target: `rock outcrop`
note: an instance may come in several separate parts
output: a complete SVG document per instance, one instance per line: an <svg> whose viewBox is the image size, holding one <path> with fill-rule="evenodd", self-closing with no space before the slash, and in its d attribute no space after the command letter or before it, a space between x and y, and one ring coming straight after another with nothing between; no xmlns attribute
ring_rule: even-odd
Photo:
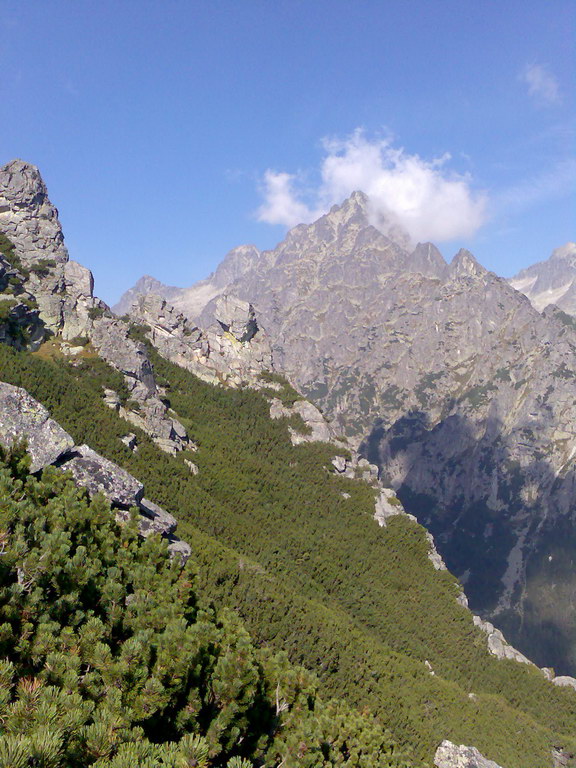
<svg viewBox="0 0 576 768"><path fill-rule="evenodd" d="M229 295L223 296L216 306L213 322L206 330L202 330L190 322L164 299L155 295L140 297L133 306L130 315L133 320L146 326L146 336L164 357L194 373L201 378L212 383L225 383L229 386L238 386L256 382L263 371L272 369L273 364L271 348L266 333L259 326L254 309L249 303L240 301Z"/></svg>
<svg viewBox="0 0 576 768"><path fill-rule="evenodd" d="M438 768L501 768L497 763L482 756L476 748L462 745L456 745L448 740L444 740L435 752L434 765Z"/></svg>
<svg viewBox="0 0 576 768"><path fill-rule="evenodd" d="M94 297L92 292L93 284L90 271L74 262L70 262L56 208L50 202L45 184L37 168L20 160L15 160L0 169L0 230L14 245L15 253L25 272L25 288L35 298L40 318L48 330L69 339L86 334L90 326L90 311L104 311L107 305Z"/></svg>
<svg viewBox="0 0 576 768"><path fill-rule="evenodd" d="M31 460L30 471L34 473L56 462L64 455L69 453L74 445L74 440L57 422L50 418L48 411L22 388L0 382L0 445L10 449L17 440L25 440Z"/></svg>
<svg viewBox="0 0 576 768"><path fill-rule="evenodd" d="M182 293L182 289L172 286L167 286L155 278L149 275L143 275L131 289L125 292L117 303L112 306L112 311L118 316L124 316L129 312L140 296L146 296L152 294L159 296L168 301Z"/></svg>
<svg viewBox="0 0 576 768"><path fill-rule="evenodd" d="M189 446L189 442L185 428L176 419L169 415L167 407L160 397L154 376L153 370L144 345L130 338L128 324L121 320L110 317L102 317L93 322L90 334L91 341L101 357L113 367L122 373L130 394L131 407L121 407L119 398L115 397L115 393L105 392L104 396L107 403L118 410L123 417L149 434L161 449L169 453L175 453Z"/></svg>
<svg viewBox="0 0 576 768"><path fill-rule="evenodd" d="M277 398L270 398L270 417L274 419L284 418L299 417L303 425L303 429L290 425L289 430L292 444L296 445L305 442L339 442L336 434L322 415L318 408L306 399L297 400L290 406L285 405Z"/></svg>
<svg viewBox="0 0 576 768"><path fill-rule="evenodd" d="M49 259L63 264L69 259L58 217L58 211L49 200L46 187L38 169L34 166L21 160L14 160L0 170L0 229L14 244L18 254L25 266L31 266L40 259Z"/></svg>
<svg viewBox="0 0 576 768"><path fill-rule="evenodd" d="M507 641L502 632L489 622L483 620L475 614L473 618L475 625L481 629L487 635L487 645L491 654L501 659L510 659L520 663L533 664L530 660L511 645Z"/></svg>
<svg viewBox="0 0 576 768"><path fill-rule="evenodd" d="M128 521L131 508L138 507L140 514L138 524L140 534L145 537L156 533L168 539L168 549L172 556L178 556L183 562L190 556L191 550L188 544L174 535L177 524L175 517L150 500L143 498L144 490L143 484L119 466L99 454L86 445L75 445L72 438L49 414L46 408L32 397L26 390L0 381L0 447L9 450L22 439L26 441L26 447L31 460L29 471L35 473L52 465L63 471L70 472L76 484L86 490L91 497L102 493L111 504L119 521Z"/></svg>

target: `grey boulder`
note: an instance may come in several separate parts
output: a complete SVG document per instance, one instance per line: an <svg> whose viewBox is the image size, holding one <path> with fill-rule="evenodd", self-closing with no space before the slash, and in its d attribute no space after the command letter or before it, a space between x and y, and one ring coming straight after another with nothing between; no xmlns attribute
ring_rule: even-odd
<svg viewBox="0 0 576 768"><path fill-rule="evenodd" d="M498 764L483 757L479 751L475 748L462 745L456 745L448 740L444 740L438 748L435 754L434 765L438 768L501 768Z"/></svg>
<svg viewBox="0 0 576 768"><path fill-rule="evenodd" d="M144 529L143 535L148 535L152 533L158 533L166 536L173 533L177 525L176 519L169 513L153 502L143 497L139 503L140 511L142 518L141 522Z"/></svg>
<svg viewBox="0 0 576 768"><path fill-rule="evenodd" d="M48 411L22 388L0 382L0 444L6 448L11 448L15 441L24 438L27 442L28 451L32 460L30 472L36 472L53 463L73 448L74 440L58 423L49 417Z"/></svg>
<svg viewBox="0 0 576 768"><path fill-rule="evenodd" d="M138 480L112 462L97 453L86 445L75 446L72 456L59 465L61 469L71 471L76 484L86 488L91 497L100 491L110 502L121 507L128 508L134 506L138 506L143 496L144 486Z"/></svg>

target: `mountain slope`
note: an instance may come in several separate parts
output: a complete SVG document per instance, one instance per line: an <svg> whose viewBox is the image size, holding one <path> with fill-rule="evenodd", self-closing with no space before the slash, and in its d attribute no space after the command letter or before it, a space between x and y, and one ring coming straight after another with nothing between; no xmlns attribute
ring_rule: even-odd
<svg viewBox="0 0 576 768"><path fill-rule="evenodd" d="M25 389L48 409L78 444L84 442L143 482L151 499L166 508L179 522L179 533L190 542L197 564L200 599L239 610L257 642L288 653L292 661L317 671L322 689L374 714L377 723L390 729L397 744L414 755L409 764L430 763L440 742L448 738L457 743L472 744L507 768L533 768L534 764L551 765L553 746L576 750L571 730L576 717L576 697L572 688L553 685L536 666L497 657L487 649L487 636L464 606L457 581L441 565L424 530L401 511L398 499L383 490L367 463L357 462L342 442L331 443L328 428L317 443L302 419L310 413L299 394L277 375L255 369L230 376L230 386L214 385L213 343L218 346L219 364L247 353L261 331L251 307L228 301L217 305L219 333L193 329L157 299L145 305L148 327L130 325L107 316L107 307L87 318L82 345L65 339L66 323L75 323L74 311L35 352L0 344L0 378ZM155 414L170 422L181 442L166 443L141 412L156 397L164 409ZM208 382L159 355L171 356L176 349ZM295 764L304 766L300 744ZM426 264L433 252L420 254Z"/></svg>
<svg viewBox="0 0 576 768"><path fill-rule="evenodd" d="M393 485L410 512L433 531L446 562L464 582L473 607L505 628L519 648L542 664L551 664L567 673L576 669L576 582L573 576L574 541L575 367L576 331L554 310L542 315L504 280L482 268L468 252L461 251L448 266L432 244L419 245L411 254L371 225L366 196L357 193L313 224L296 226L276 249L264 253L220 293L231 292L254 304L272 341L275 364L284 371L371 460L379 464L385 481ZM211 321L215 298L200 313L200 323Z"/></svg>

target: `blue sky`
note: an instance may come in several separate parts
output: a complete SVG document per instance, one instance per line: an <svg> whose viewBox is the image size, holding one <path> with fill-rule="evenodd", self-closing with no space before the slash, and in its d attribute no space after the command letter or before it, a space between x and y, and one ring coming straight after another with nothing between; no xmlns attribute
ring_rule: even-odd
<svg viewBox="0 0 576 768"><path fill-rule="evenodd" d="M251 241L261 248L274 247L297 217L309 219L360 183L419 238L435 240L448 260L461 245L470 248L484 265L505 276L549 255L553 248L575 238L574 78L575 3L571 0L277 0L98 0L0 0L0 106L0 165L18 156L39 166L59 211L71 257L93 269L98 294L111 303L144 272L171 284L188 285L207 275L231 247Z"/></svg>

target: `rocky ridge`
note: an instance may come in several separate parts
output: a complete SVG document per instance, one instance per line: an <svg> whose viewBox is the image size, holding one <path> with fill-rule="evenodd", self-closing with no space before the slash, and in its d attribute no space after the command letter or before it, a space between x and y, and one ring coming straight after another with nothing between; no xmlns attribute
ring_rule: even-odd
<svg viewBox="0 0 576 768"><path fill-rule="evenodd" d="M575 431L576 329L554 307L541 314L506 281L485 270L468 251L461 250L448 265L433 244L421 244L409 252L405 238L387 236L372 225L367 197L359 191L313 224L296 226L278 246L235 265L236 277L198 312L198 302L180 306L195 324L212 322L219 295L233 294L254 305L271 340L275 364L326 415L331 423L380 468L385 483L395 489L409 511L430 529L449 568L463 580L472 607L486 619L497 622L527 655L571 672L576 624L570 568L560 570L548 564L569 560L575 537ZM565 598L558 610L550 609L548 586L554 583ZM226 273L227 256L217 272Z"/></svg>
<svg viewBox="0 0 576 768"><path fill-rule="evenodd" d="M173 535L177 524L174 517L154 503L144 498L144 485L123 469L94 451L88 445L75 445L73 438L53 419L45 408L22 388L0 382L0 446L9 451L21 440L25 440L27 451L31 459L30 472L36 473L51 465L71 473L75 483L86 490L91 497L98 493L104 494L114 509L118 521L127 521L130 517L130 510L135 507L139 510L138 526L142 537L157 533L168 539L168 551L185 561L190 555L190 546Z"/></svg>
<svg viewBox="0 0 576 768"><path fill-rule="evenodd" d="M554 304L562 310L572 315L576 315L576 243L570 242L554 250L549 259L535 264L521 271L509 281L512 286L526 295L538 311L543 311L549 304Z"/></svg>
<svg viewBox="0 0 576 768"><path fill-rule="evenodd" d="M0 230L13 248L11 255L4 254L0 263L0 293L2 289L2 270L18 287L18 300L21 295L33 301L35 308L23 316L28 338L18 344L35 348L50 335L63 340L65 350L76 339L89 339L104 360L122 373L136 409L125 410L126 418L144 429L162 449L172 453L181 450L189 444L184 427L169 415L160 395L143 345L129 338L129 324L113 317L107 305L93 295L93 277L90 270L69 259L56 209L49 200L46 187L37 168L18 159L0 169ZM15 305L5 323L0 320L0 337L13 336ZM9 257L18 265L11 265L11 274L6 267Z"/></svg>

